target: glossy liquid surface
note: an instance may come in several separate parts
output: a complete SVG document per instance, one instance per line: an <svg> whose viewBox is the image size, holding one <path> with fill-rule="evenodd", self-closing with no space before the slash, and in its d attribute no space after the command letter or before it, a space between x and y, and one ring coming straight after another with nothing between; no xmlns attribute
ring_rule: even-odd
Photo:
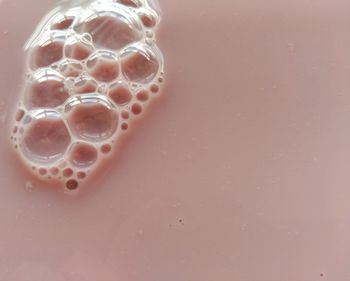
<svg viewBox="0 0 350 281"><path fill-rule="evenodd" d="M129 281L204 281L221 280L272 281L349 280L350 241L350 182L349 173L350 71L349 2L344 0L294 1L183 1L161 0L163 19L158 41L165 58L167 79L163 96L142 121L138 122L112 162L79 197L70 198L57 189L32 187L9 145L6 134L0 134L0 225L0 280L9 281L37 280L64 281L124 280ZM0 4L0 60L3 66L0 77L1 95L0 113L1 131L8 129L11 112L21 87L22 47L42 16L55 5L55 1L37 0L34 8L31 1L2 0Z"/></svg>

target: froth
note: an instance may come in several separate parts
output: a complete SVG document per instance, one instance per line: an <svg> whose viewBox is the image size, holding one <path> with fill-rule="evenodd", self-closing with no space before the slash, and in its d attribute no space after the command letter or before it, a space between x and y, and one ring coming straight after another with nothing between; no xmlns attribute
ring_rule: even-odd
<svg viewBox="0 0 350 281"><path fill-rule="evenodd" d="M159 6L155 1L141 0L82 0L65 2L47 14L28 41L26 47L26 74L24 86L15 112L11 137L17 152L27 167L40 179L44 179L48 183L59 180L67 192L74 192L100 166L103 160L113 151L119 139L129 127L131 120L142 113L158 91L163 78L163 57L156 44L155 32L160 20Z"/></svg>

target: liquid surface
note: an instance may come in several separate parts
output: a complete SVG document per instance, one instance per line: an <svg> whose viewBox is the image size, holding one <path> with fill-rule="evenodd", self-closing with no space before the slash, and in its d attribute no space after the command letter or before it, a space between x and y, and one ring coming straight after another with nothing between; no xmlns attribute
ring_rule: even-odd
<svg viewBox="0 0 350 281"><path fill-rule="evenodd" d="M76 197L65 196L60 189L32 186L3 133L0 138L0 224L0 281L6 281L78 281L157 281L161 280L174 281L319 281L325 280L348 281L350 277L350 211L349 146L350 98L349 61L350 39L349 35L350 17L349 2L344 0L292 1L242 1L184 1L162 0L162 23L158 41L166 62L165 72L168 78L162 91L164 95L153 105L146 118L133 127L112 162ZM11 111L22 88L23 46L41 19L57 2L47 0L27 1L1 0L0 5L0 58L3 67L0 76L1 94L0 112L1 130L8 130L13 116ZM129 100L126 89L115 95L117 100ZM94 92L94 82L85 87ZM82 146L77 151L90 151L88 147ZM92 162L95 154L91 151L88 158ZM111 147L105 146L102 151L110 151Z"/></svg>

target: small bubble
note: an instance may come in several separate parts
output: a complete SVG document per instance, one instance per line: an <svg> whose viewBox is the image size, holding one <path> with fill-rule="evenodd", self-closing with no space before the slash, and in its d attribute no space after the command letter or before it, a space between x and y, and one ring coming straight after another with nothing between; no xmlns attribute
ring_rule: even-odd
<svg viewBox="0 0 350 281"><path fill-rule="evenodd" d="M137 98L139 101L143 101L144 102L148 100L149 96L147 91L143 90L137 93Z"/></svg>
<svg viewBox="0 0 350 281"><path fill-rule="evenodd" d="M97 158L97 151L95 147L87 143L77 143L75 144L74 144L70 152L70 160L74 166L79 167L85 167L93 165L96 162Z"/></svg>
<svg viewBox="0 0 350 281"><path fill-rule="evenodd" d="M128 111L123 111L121 114L122 118L126 120L130 118L130 115Z"/></svg>
<svg viewBox="0 0 350 281"><path fill-rule="evenodd" d="M75 190L77 189L79 184L78 183L76 180L73 179L68 181L67 180L66 185L67 189L71 190Z"/></svg>
<svg viewBox="0 0 350 281"><path fill-rule="evenodd" d="M110 144L104 144L101 148L101 152L105 154L108 154L110 152L112 148Z"/></svg>
<svg viewBox="0 0 350 281"><path fill-rule="evenodd" d="M129 103L132 98L132 94L131 93L127 87L122 85L115 85L117 86L112 86L109 91L109 97L118 105L125 105Z"/></svg>
<svg viewBox="0 0 350 281"><path fill-rule="evenodd" d="M142 112L142 106L140 104L136 103L132 105L132 110L133 114L138 115Z"/></svg>
<svg viewBox="0 0 350 281"><path fill-rule="evenodd" d="M121 128L123 129L121 130L125 130L124 131L128 129L128 127L129 127L127 123L122 123Z"/></svg>
<svg viewBox="0 0 350 281"><path fill-rule="evenodd" d="M16 116L16 121L19 122L21 121L25 114L24 110L21 109L17 111Z"/></svg>
<svg viewBox="0 0 350 281"><path fill-rule="evenodd" d="M73 174L74 173L72 169L71 168L67 168L63 170L63 176L67 178L71 177Z"/></svg>
<svg viewBox="0 0 350 281"><path fill-rule="evenodd" d="M50 173L53 175L57 175L59 173L59 169L56 167L54 167L50 169Z"/></svg>
<svg viewBox="0 0 350 281"><path fill-rule="evenodd" d="M47 174L47 170L44 168L40 168L39 170L39 174L43 176Z"/></svg>
<svg viewBox="0 0 350 281"><path fill-rule="evenodd" d="M156 25L156 21L154 17L151 15L145 14L141 14L140 16L141 20L145 27L152 27Z"/></svg>
<svg viewBox="0 0 350 281"><path fill-rule="evenodd" d="M159 90L159 86L155 84L153 84L150 89L152 93L157 93Z"/></svg>
<svg viewBox="0 0 350 281"><path fill-rule="evenodd" d="M81 171L77 173L77 175L78 179L82 179L86 178L86 173Z"/></svg>

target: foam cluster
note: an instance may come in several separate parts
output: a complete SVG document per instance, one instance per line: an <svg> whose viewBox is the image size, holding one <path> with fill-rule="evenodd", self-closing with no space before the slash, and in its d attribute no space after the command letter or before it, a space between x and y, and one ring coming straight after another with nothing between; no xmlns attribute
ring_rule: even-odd
<svg viewBox="0 0 350 281"><path fill-rule="evenodd" d="M26 46L26 74L25 81L16 112L11 139L24 164L40 179L62 182L67 191L75 191L114 149L120 136L129 128L130 121L143 112L151 100L158 95L163 78L163 57L156 43L155 31L160 21L159 6L152 0L82 0L65 2L49 13L35 31Z"/></svg>

